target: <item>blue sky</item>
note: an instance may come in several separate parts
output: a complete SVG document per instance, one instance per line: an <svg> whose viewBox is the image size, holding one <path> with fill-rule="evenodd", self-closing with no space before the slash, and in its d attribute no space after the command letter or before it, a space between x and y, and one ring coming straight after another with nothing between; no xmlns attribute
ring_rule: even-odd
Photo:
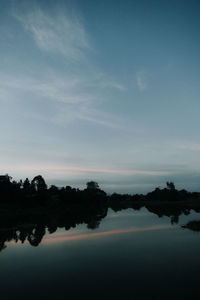
<svg viewBox="0 0 200 300"><path fill-rule="evenodd" d="M178 188L200 191L200 137L199 133L200 89L200 36L199 1L169 0L149 1L86 1L1 1L0 7L0 174L8 173L15 179L43 175L48 184L70 185L82 188L88 180L96 180L105 191L112 192L146 192L157 186L163 186L167 180L173 180Z"/></svg>

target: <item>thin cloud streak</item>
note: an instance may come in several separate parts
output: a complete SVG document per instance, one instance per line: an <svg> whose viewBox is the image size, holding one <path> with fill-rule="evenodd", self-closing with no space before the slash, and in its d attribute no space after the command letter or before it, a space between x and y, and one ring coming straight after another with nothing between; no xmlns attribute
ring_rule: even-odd
<svg viewBox="0 0 200 300"><path fill-rule="evenodd" d="M182 144L178 146L179 149L186 150L194 152L200 152L200 144L194 143L189 143L187 144Z"/></svg>
<svg viewBox="0 0 200 300"><path fill-rule="evenodd" d="M87 173L101 173L110 174L129 175L143 175L156 176L169 175L169 172L163 171L140 170L121 170L117 169L99 168L82 167L76 166L50 166L46 165L42 166L26 165L14 165L12 166L6 165L2 166L1 165L1 169L12 170L16 170L18 169L23 170L27 170L36 172L53 172L56 174L72 174L74 171L76 174Z"/></svg>

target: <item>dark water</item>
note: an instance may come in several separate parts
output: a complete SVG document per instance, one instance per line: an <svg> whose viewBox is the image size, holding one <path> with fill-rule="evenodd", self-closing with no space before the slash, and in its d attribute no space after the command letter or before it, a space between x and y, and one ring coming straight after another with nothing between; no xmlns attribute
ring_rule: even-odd
<svg viewBox="0 0 200 300"><path fill-rule="evenodd" d="M36 247L31 246L28 242L23 243L12 241L6 243L7 247L0 252L0 299L113 299L194 299L199 293L200 265L200 233L181 228L181 226L191 220L200 220L200 214L193 212L187 216L180 216L179 223L172 226L168 217L158 218L158 216L149 212L144 208L139 211L129 209L116 213L109 209L107 217L102 220L99 228L93 230L89 229L83 224L67 231L61 228L51 235L47 231L41 243Z"/></svg>

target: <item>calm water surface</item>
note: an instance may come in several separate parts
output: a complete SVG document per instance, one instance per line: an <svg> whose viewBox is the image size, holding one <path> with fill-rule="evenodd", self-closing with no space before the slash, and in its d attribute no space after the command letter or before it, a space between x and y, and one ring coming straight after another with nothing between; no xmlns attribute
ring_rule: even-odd
<svg viewBox="0 0 200 300"><path fill-rule="evenodd" d="M6 243L7 247L0 252L0 291L1 299L113 299L193 299L199 291L200 267L200 234L180 227L190 220L200 220L200 214L194 212L187 216L181 215L178 224L171 225L169 217L160 218L143 208L139 212L131 209L124 210L116 213L109 209L107 217L102 220L99 227L93 230L89 229L83 224L67 231L61 228L51 235L47 231L38 247L33 247L27 242L23 243L12 241Z"/></svg>

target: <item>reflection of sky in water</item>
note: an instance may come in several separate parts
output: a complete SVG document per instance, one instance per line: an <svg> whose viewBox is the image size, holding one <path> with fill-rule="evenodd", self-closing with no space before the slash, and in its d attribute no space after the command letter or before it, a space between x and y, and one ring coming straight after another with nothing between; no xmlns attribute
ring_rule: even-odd
<svg viewBox="0 0 200 300"><path fill-rule="evenodd" d="M63 228L58 228L57 231L51 234L46 229L46 234L42 240L42 244L52 244L64 242L87 240L87 239L104 237L118 235L148 231L163 230L169 228L173 229L179 227L184 224L191 220L200 219L200 215L193 211L188 215L182 214L179 218L179 225L175 224L171 225L169 216L164 216L160 218L155 214L151 213L150 214L146 208L142 208L138 211L129 208L115 213L112 209L109 209L106 218L102 219L99 227L95 229L88 229L86 224L77 225L76 228L68 230L67 231ZM29 242L27 241L22 245L20 241L17 244L14 240L5 244L11 246L18 246L29 245Z"/></svg>
<svg viewBox="0 0 200 300"><path fill-rule="evenodd" d="M0 292L4 299L71 299L159 299L181 299L192 298L194 294L198 292L198 287L200 263L199 255L200 249L200 235L187 230L183 230L180 225L192 219L199 219L197 212L187 216L181 216L179 225L171 225L168 217L159 218L154 214L149 213L146 209L135 211L129 209L116 213L110 210L108 216L102 220L100 227L94 230L87 229L86 225L80 225L68 231L61 229L52 234L46 234L41 244L37 247L11 243L7 248L0 253Z"/></svg>
<svg viewBox="0 0 200 300"><path fill-rule="evenodd" d="M42 242L47 244L50 243L63 242L77 240L82 240L92 238L103 237L115 235L119 234L132 233L145 231L149 231L165 229L171 227L168 225L164 226L160 225L160 226L149 227L145 228L134 228L115 230L101 232L89 233L81 233L81 229L80 232L78 229L77 232L74 234L70 235L66 233L63 232L63 234L57 233L56 233L52 236L47 235Z"/></svg>

